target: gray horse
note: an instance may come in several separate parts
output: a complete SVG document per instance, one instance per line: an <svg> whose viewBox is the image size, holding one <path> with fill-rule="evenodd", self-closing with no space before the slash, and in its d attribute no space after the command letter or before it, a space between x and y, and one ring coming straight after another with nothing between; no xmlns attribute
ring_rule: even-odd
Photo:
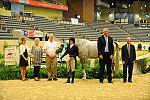
<svg viewBox="0 0 150 100"><path fill-rule="evenodd" d="M97 59L98 57L97 42L98 41L91 41L84 39L76 39L76 43L74 43L78 46L79 52L79 56L78 56L80 59L82 65L83 71L82 69L83 73L83 78L81 79L86 79L86 73L85 68L86 60L89 59ZM115 41L114 45L114 49L116 49L113 51L119 50L116 48L119 48L117 43ZM115 64L116 64L115 67L118 67L118 63L120 62L116 61ZM118 59L118 54L116 54L116 59ZM117 52L115 53L120 53L118 52Z"/></svg>

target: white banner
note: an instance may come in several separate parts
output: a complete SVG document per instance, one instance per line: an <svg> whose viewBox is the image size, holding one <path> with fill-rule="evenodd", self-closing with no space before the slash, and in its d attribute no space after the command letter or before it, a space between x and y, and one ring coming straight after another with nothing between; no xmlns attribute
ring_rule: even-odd
<svg viewBox="0 0 150 100"><path fill-rule="evenodd" d="M5 48L5 65L15 65L16 64L15 57L15 52L14 48Z"/></svg>
<svg viewBox="0 0 150 100"><path fill-rule="evenodd" d="M34 37L43 37L43 32L39 31L34 31Z"/></svg>
<svg viewBox="0 0 150 100"><path fill-rule="evenodd" d="M72 18L71 19L71 23L74 24L78 24L78 19Z"/></svg>
<svg viewBox="0 0 150 100"><path fill-rule="evenodd" d="M17 64L18 66L19 62L19 47L15 45L14 46L10 46L6 48L5 49L5 54L4 52L5 56L5 65L16 65Z"/></svg>

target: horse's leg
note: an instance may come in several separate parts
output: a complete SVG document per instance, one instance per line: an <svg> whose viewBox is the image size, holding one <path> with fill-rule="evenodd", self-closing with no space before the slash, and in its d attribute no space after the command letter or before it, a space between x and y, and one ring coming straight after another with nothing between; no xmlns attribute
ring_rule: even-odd
<svg viewBox="0 0 150 100"><path fill-rule="evenodd" d="M81 79L86 79L86 73L85 68L86 60L85 59L81 59L82 69L83 74L83 78Z"/></svg>

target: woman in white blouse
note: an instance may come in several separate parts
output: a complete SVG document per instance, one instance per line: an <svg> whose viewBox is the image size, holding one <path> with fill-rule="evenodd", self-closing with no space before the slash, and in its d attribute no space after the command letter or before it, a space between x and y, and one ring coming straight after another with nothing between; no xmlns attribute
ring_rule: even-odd
<svg viewBox="0 0 150 100"><path fill-rule="evenodd" d="M27 79L25 78L26 72L26 66L28 66L28 47L26 45L26 39L24 38L21 39L22 42L20 46L20 60L21 72L22 80L24 81Z"/></svg>

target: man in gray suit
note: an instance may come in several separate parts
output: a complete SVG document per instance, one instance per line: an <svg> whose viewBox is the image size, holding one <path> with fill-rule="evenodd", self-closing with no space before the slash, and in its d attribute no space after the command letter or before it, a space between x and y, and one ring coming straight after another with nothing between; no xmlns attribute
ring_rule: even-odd
<svg viewBox="0 0 150 100"><path fill-rule="evenodd" d="M136 53L134 45L131 44L131 38L129 35L126 39L127 43L123 46L122 47L122 55L123 69L123 82L126 83L127 79L126 80L127 76L127 68L128 66L128 71L129 77L128 78L128 82L132 82L132 77L133 65L136 59Z"/></svg>

